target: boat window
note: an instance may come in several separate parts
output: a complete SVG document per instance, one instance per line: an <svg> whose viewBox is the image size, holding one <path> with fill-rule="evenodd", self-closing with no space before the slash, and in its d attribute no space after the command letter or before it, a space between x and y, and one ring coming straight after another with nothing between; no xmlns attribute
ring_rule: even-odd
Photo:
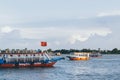
<svg viewBox="0 0 120 80"><path fill-rule="evenodd" d="M17 56L20 57L20 55Z"/></svg>

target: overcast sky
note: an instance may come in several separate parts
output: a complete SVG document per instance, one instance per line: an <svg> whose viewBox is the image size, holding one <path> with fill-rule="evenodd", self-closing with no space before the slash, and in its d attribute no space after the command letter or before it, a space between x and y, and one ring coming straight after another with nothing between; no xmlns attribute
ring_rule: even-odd
<svg viewBox="0 0 120 80"><path fill-rule="evenodd" d="M120 0L0 0L0 47L1 49L10 48L18 48L22 49L23 48L36 49L40 48L41 49L45 49L49 48L54 49L81 49L85 48L96 49L100 48L103 49L111 49L116 48L120 49ZM48 46L46 48L42 48L40 45L41 40L42 41L46 41L48 42Z"/></svg>

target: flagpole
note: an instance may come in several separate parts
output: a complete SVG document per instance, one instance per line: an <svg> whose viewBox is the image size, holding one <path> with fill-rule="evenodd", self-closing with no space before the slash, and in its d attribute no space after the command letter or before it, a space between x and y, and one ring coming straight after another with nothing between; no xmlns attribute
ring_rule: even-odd
<svg viewBox="0 0 120 80"><path fill-rule="evenodd" d="M47 42L46 41L42 41L41 44L42 47L46 47L47 46ZM43 52L45 51L42 51L43 55L44 53L45 55L48 59L49 61L50 59L50 58L47 54L46 55L47 51Z"/></svg>

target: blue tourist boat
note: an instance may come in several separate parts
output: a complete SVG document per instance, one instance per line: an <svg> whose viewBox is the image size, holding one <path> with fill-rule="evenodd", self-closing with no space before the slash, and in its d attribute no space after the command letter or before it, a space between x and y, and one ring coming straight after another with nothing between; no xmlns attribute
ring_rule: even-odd
<svg viewBox="0 0 120 80"><path fill-rule="evenodd" d="M0 67L50 67L54 65L58 60L65 59L62 57L52 57L54 58L49 57L47 53L23 53L25 54L21 53L17 54L19 53L0 53Z"/></svg>

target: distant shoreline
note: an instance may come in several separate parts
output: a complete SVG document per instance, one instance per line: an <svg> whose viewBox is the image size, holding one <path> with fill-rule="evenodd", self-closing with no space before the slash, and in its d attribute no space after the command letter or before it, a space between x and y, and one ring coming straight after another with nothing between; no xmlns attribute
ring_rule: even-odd
<svg viewBox="0 0 120 80"><path fill-rule="evenodd" d="M66 54L70 54L72 52L88 52L95 53L108 54L120 54L120 50L116 48L115 48L111 50L101 50L99 47L96 51L96 49L80 49L82 50L76 49L68 49L70 50L65 49L61 49L53 50L49 48L50 49L43 50L49 53L57 53ZM22 49L10 49L9 48L2 50L0 48L0 53L37 53L44 52L40 49L34 50L35 49L30 49L30 50L26 48Z"/></svg>

